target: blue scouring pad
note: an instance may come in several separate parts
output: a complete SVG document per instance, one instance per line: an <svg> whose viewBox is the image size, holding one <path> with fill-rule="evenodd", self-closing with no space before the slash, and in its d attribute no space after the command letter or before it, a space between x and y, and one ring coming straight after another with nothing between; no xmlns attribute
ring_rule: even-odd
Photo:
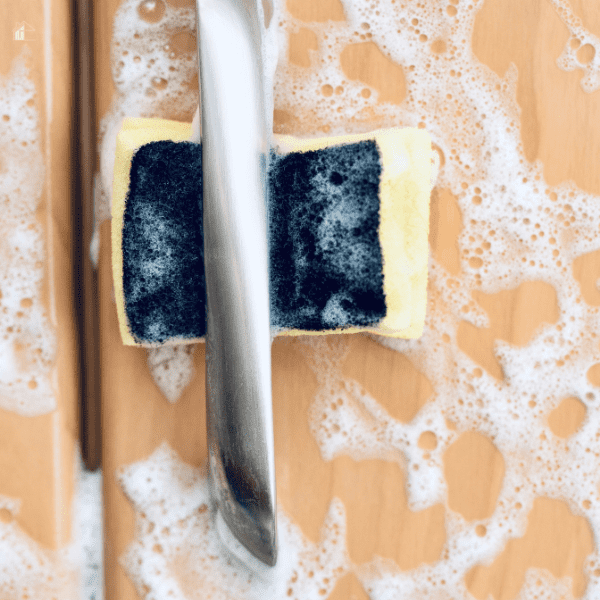
<svg viewBox="0 0 600 600"><path fill-rule="evenodd" d="M404 256L416 264L423 263L423 249L415 235L392 211L401 206L391 195L412 190L412 206L403 200L414 218L428 212L429 187L421 185L426 169L402 183L403 172L390 163L397 148L385 135L369 135L313 143L282 137L271 152L268 173L269 199L268 203L270 271L271 325L277 333L319 333L369 331L412 338L421 318L409 305L426 280L426 248L424 281L421 268L412 279L387 260ZM113 196L113 269L120 328L124 344L152 346L199 341L206 334L202 207L202 145L186 141L186 124L137 118L123 128L118 139ZM404 244L411 242L414 248L400 248L388 224L405 229ZM409 149L401 159L412 164L420 157ZM427 227L420 223L420 238L427 239ZM430 167L429 154L424 160Z"/></svg>

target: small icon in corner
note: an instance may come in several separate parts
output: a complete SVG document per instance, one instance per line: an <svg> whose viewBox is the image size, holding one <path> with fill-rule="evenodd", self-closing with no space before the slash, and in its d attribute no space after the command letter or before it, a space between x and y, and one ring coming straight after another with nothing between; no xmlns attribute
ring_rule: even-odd
<svg viewBox="0 0 600 600"><path fill-rule="evenodd" d="M23 22L17 23L13 29L13 39L16 41L32 41L33 39L30 33L36 30L33 27L24 21Z"/></svg>

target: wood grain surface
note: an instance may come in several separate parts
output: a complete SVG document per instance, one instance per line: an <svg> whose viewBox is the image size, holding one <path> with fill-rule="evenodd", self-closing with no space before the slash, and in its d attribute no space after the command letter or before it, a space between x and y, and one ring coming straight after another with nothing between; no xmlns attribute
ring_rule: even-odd
<svg viewBox="0 0 600 600"><path fill-rule="evenodd" d="M14 519L27 535L46 549L64 548L72 539L73 501L78 433L78 364L72 262L71 184L72 64L71 6L67 0L52 0L50 14L44 12L42 0L0 2L0 77L7 77L16 59L28 50L27 67L36 91L34 102L39 116L39 130L46 175L40 206L36 215L44 230L47 260L44 266L43 302L57 337L58 349L53 382L57 409L46 415L27 417L0 409L0 494L22 500L21 509ZM33 28L26 41L13 40L13 27L23 21ZM0 520L10 522L13 517L4 508L0 513ZM11 151L11 146L0 147L0 160ZM47 57L54 68L46 70ZM50 35L52 44L46 43Z"/></svg>
<svg viewBox="0 0 600 600"><path fill-rule="evenodd" d="M276 339L273 348L273 379L278 501L310 540L317 541L328 505L333 497L341 498L347 510L349 555L357 565L377 555L394 560L403 571L440 559L446 535L442 503L414 513L408 506L404 473L397 463L380 460L355 461L344 456L325 462L309 429L307 412L318 383L303 351L302 340ZM486 0L476 18L471 47L480 61L502 76L511 62L519 68L517 93L523 143L528 160L542 159L548 183L572 180L583 189L600 195L599 129L589 126L600 118L600 93L583 94L578 84L581 72L564 73L555 66L568 34L548 0ZM109 222L102 224L100 270L103 463L105 478L106 534L106 593L109 600L134 600L138 595L117 560L134 537L134 512L114 476L116 469L147 457L166 439L185 462L201 466L206 460L204 398L204 357L202 345L195 352L196 377L176 404L167 403L148 373L145 350L121 345L111 290ZM467 588L477 599L513 600L521 589L528 566L546 568L556 577L572 576L574 596L580 597L588 584L582 573L582 561L594 548L590 527L585 518L572 515L562 502L538 497L531 512L525 536L509 542L491 565L474 568L467 577ZM527 343L540 323L554 323L559 316L555 289L541 282L526 282L515 289L492 295L474 293L474 300L487 312L491 326L483 330L465 322L458 330L458 347L487 372L500 381L504 374L492 350L498 339L519 346ZM343 373L356 380L398 420L408 423L431 398L432 385L407 358L359 334L328 343L344 346ZM461 434L444 455L444 474L448 487L448 506L469 521L482 520L493 513L504 473L504 457L487 437L473 431ZM345 72L378 90L382 100L400 103L407 94L401 70L372 43L348 51L341 58ZM435 188L432 194L430 245L432 254L452 274L460 271L458 242L463 219L456 199L448 190ZM290 34L290 62L300 66L310 64L309 51L317 45L311 22L345 19L339 0L288 0L287 9L307 26ZM98 121L104 115L114 93L109 68L110 34L118 0L95 2ZM586 410L577 398L569 398L550 419L550 427L557 436L568 437L580 424ZM572 268L591 304L600 305L595 283L600 271L600 254L576 261ZM363 600L369 597L354 574L340 579L330 598ZM600 34L600 11L595 0L573 0L573 7L595 34ZM278 131L295 132L288 115L276 111L275 126ZM436 436L431 431L418 441L424 452L437 446ZM192 1L177 0L176 6L193 6ZM485 536L485 527L480 525L477 533Z"/></svg>

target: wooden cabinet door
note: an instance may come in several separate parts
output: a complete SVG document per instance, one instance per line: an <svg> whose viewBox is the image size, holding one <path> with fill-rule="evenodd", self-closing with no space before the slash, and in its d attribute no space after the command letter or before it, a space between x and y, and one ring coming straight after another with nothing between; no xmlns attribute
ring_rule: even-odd
<svg viewBox="0 0 600 600"><path fill-rule="evenodd" d="M598 44L600 12L592 0L378 1L280 0L273 15L282 42L275 92L275 131L307 136L394 126L426 127L442 162L431 200L428 312L424 336L418 341L389 342L365 335L275 340L273 347L273 392L278 495L282 548L299 548L302 556L280 577L281 597L380 598L592 598L600 585L600 565L594 539L600 519L596 473L599 370L598 334L600 219ZM111 284L110 222L102 222L100 247L102 412L106 529L106 593L111 600L169 597L217 597L229 585L229 597L253 597L264 589L256 578L247 585L232 576L215 546L205 485L204 346L153 353L121 345ZM196 103L194 3L187 0L109 1L95 3L97 102L101 139L100 171L105 197L99 216L106 217L112 141L123 115L191 120ZM160 386L179 397L170 403Z"/></svg>
<svg viewBox="0 0 600 600"><path fill-rule="evenodd" d="M71 190L72 68L71 7L68 1L8 0L0 5L0 202L0 337L0 548L0 595L4 598L31 598L72 597L77 593L77 565L66 552L77 537L73 527L76 509L74 496L80 464L78 445L78 358L73 273L72 230L71 217L73 196Z"/></svg>

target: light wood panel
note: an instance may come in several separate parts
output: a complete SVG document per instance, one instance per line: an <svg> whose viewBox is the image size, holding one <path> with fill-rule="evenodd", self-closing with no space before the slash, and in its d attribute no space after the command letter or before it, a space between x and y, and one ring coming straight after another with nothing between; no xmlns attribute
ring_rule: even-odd
<svg viewBox="0 0 600 600"><path fill-rule="evenodd" d="M359 564L377 555L394 559L405 570L439 559L445 538L443 505L415 513L406 506L405 474L397 464L384 461L355 461L343 457L324 463L308 427L307 410L318 384L298 340L278 339L273 346L273 377L278 500L310 540L316 541L331 497L342 498L348 514L348 545L351 558ZM519 67L518 94L524 143L528 160L543 159L549 183L572 179L585 190L600 193L600 169L596 166L600 135L589 127L600 113L600 94L583 95L577 82L581 72L565 73L554 64L567 38L566 30L547 0L486 0L476 20L472 43L477 58L501 75L512 61ZM185 461L199 466L205 460L203 352L195 353L197 376L176 405L168 405L150 378L144 350L123 347L119 340L110 280L109 229L107 222L102 227L101 292L103 414L106 521L106 579L108 599L134 600L136 593L117 560L133 537L133 511L114 478L116 468L148 456L162 440L167 440ZM474 597L513 600L520 589L527 566L543 566L558 576L573 575L575 594L581 594L587 584L581 576L581 562L593 547L589 526L554 501L537 499L525 537L508 545L490 567L473 569L465 582ZM557 321L556 292L541 282L529 282L516 289L491 296L476 294L474 299L490 316L490 327L482 330L466 324L459 330L459 348L500 381L504 375L491 350L495 339L518 345L527 344L539 323ZM344 374L357 380L396 418L407 423L430 398L432 384L405 358L362 336L347 338L348 352L342 366ZM493 512L504 471L503 457L486 437L467 432L452 445L444 458L449 506L470 521L484 518ZM349 47L341 58L344 71L380 92L382 98L400 104L406 94L403 72L370 43L367 50ZM431 248L438 261L452 274L461 271L457 243L462 224L457 201L448 190L436 189L432 195ZM305 67L317 42L309 22L344 19L339 0L289 0L288 9L307 25L291 36L290 62ZM109 104L112 92L108 62L109 35L118 0L96 3L99 118ZM327 127L316 115L289 115L276 110L275 125L279 132L292 133ZM590 297L599 304L595 283L600 269L600 257L595 253L575 263L573 271ZM566 401L550 425L555 434L564 436L581 422L581 402ZM331 598L367 598L366 592L353 574L339 581ZM593 30L600 26L593 0L572 3ZM423 436L419 443L424 450L433 449L437 442L433 434ZM479 525L477 535L486 535L485 526ZM586 143L581 145L580 131L584 130Z"/></svg>
<svg viewBox="0 0 600 600"><path fill-rule="evenodd" d="M58 347L53 385L58 408L49 414L31 417L20 416L0 409L0 493L22 500L21 509L14 519L30 537L44 548L53 549L65 547L72 538L74 474L78 436L78 373L72 263L71 184L70 157L71 153L72 97L72 70L71 5L68 0L48 0L49 11L45 11L42 0L11 0L0 3L0 77L7 77L14 62L27 46L29 76L35 87L35 108L39 115L40 142L45 165L46 176L37 218L44 230L47 260L44 266L44 303L57 336ZM23 20L33 28L25 41L13 40L13 28ZM11 142L0 149L0 159L11 151ZM3 520L11 520L5 512ZM52 68L47 70L47 58Z"/></svg>

